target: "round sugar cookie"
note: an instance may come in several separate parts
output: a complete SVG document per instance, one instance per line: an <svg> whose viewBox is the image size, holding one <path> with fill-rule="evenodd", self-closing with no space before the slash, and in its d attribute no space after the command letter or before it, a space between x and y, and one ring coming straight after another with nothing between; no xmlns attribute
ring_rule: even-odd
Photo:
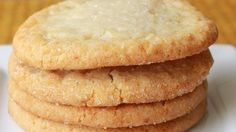
<svg viewBox="0 0 236 132"><path fill-rule="evenodd" d="M13 48L16 56L26 64L43 69L51 70L60 69L66 70L79 69L91 69L112 66L122 66L147 64L172 60L194 55L207 49L217 39L217 29L214 23L200 13L186 1L180 0L127 0L114 0L116 1L106 0L101 1L99 0L70 0L56 4L36 13L30 17L24 23L19 29L15 35L13 42Z"/></svg>
<svg viewBox="0 0 236 132"><path fill-rule="evenodd" d="M176 119L163 123L155 125L149 125L130 128L103 129L87 127L83 126L77 126L79 125L74 126L55 122L40 118L32 114L25 111L12 100L10 98L9 103L9 112L12 117L24 130L28 131L55 132L107 132L138 132L160 132L180 132L185 131L189 129L203 118L204 115L206 110L206 103L205 101L200 104L197 108L190 113Z"/></svg>
<svg viewBox="0 0 236 132"><path fill-rule="evenodd" d="M192 92L176 98L171 100L160 102L145 104L135 104L123 105L112 107L100 107L96 108L82 107L76 107L47 103L36 98L18 89L19 86L15 85L11 81L9 84L9 93L11 98L20 106L27 111L45 119L52 120L58 122L69 124L77 125L81 125L99 128L111 128L128 127L139 126L144 125L157 124L171 120L175 119L188 113L197 107L206 97L207 90L206 83L202 84Z"/></svg>
<svg viewBox="0 0 236 132"><path fill-rule="evenodd" d="M176 97L192 91L205 80L212 65L213 61L209 51L205 51L199 54L179 60L169 61L162 63L157 63L149 65L122 67L118 67L106 68L82 71L47 71L28 66L18 61L14 55L10 58L9 65L9 72L12 79L25 91L40 99L49 102L77 106L115 106L126 103L146 103L155 102L172 99Z"/></svg>

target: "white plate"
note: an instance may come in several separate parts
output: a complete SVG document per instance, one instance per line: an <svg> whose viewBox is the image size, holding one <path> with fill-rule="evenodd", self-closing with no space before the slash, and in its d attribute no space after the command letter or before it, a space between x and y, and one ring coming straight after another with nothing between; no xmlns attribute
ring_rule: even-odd
<svg viewBox="0 0 236 132"><path fill-rule="evenodd" d="M232 46L226 45L215 45L210 48L212 52L215 61L212 69L208 78L209 86L208 107L208 111L206 115L202 121L190 131L195 132L236 132L236 48ZM10 46L0 46L0 132L17 132L22 131L10 117L7 111L7 81L8 77L7 70L7 66L8 58L10 54L11 50Z"/></svg>

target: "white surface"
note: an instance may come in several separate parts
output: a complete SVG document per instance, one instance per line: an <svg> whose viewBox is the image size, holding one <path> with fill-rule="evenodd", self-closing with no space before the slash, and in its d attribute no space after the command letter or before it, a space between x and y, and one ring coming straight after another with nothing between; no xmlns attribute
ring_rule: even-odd
<svg viewBox="0 0 236 132"><path fill-rule="evenodd" d="M208 111L204 119L195 127L190 131L195 132L236 132L236 48L231 46L224 45L215 45L210 48L212 52L215 61L212 69L208 78L209 87L208 106ZM8 79L7 70L7 66L8 58L10 54L11 50L10 46L0 46L0 132L17 132L22 131L10 117L7 111L7 77Z"/></svg>

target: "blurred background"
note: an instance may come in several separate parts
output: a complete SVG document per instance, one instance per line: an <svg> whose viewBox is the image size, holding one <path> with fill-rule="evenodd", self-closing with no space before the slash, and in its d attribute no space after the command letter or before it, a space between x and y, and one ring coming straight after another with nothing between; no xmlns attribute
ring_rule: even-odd
<svg viewBox="0 0 236 132"><path fill-rule="evenodd" d="M61 0L0 0L0 45L3 44L10 44L14 35L15 32L18 28L24 21L26 18L35 12L52 4L59 2ZM219 29L219 37L217 43L228 43L232 44L236 46L236 0L189 0L197 9L201 11L207 16L213 20L217 25Z"/></svg>

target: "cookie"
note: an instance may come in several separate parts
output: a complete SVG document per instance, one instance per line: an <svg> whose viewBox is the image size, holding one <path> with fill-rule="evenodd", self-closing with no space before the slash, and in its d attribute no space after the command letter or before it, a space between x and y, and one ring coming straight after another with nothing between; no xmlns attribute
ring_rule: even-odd
<svg viewBox="0 0 236 132"><path fill-rule="evenodd" d="M197 108L190 113L174 120L159 124L155 125L150 125L137 127L129 128L104 129L94 128L76 125L76 126L66 124L58 123L44 119L38 117L32 114L25 111L18 105L12 100L10 98L9 103L9 112L12 117L19 125L20 126L27 131L30 131L35 132L37 131L44 132L94 132L134 132L132 131L139 132L160 132L158 131L163 132L161 131L168 132L180 132L188 130L190 128L202 119L206 110L206 103L202 102Z"/></svg>
<svg viewBox="0 0 236 132"><path fill-rule="evenodd" d="M19 87L12 82L9 82L9 93L12 99L19 105L27 111L45 119L51 120L68 124L81 125L100 128L108 128L129 127L145 125L156 124L168 121L184 115L188 113L197 107L206 97L207 90L206 89L206 82L198 87L193 92L171 100L160 102L145 104L136 104L122 105L114 107L102 107L98 108L78 107L74 107L70 106L47 103L39 100L28 94L20 90Z"/></svg>
<svg viewBox="0 0 236 132"><path fill-rule="evenodd" d="M193 7L186 1L180 0L144 0L140 1L136 0L103 0L102 2L99 0L69 0L49 7L36 13L23 23L15 35L13 42L14 51L17 57L25 63L38 68L50 70L60 69L64 70L81 69L93 69L103 67L117 66L140 65L178 59L199 53L207 49L217 39L217 30L216 26Z"/></svg>
<svg viewBox="0 0 236 132"><path fill-rule="evenodd" d="M204 51L202 53L183 59L148 65L127 67L118 67L97 69L93 70L81 71L46 71L31 67L21 63L13 56L11 58L9 64L9 70L11 78L17 82L21 87L25 91L44 101L55 103L77 106L116 106L125 103L146 103L155 102L172 99L176 97L192 91L205 79L213 62L211 55L209 51ZM36 80L38 81L31 81Z"/></svg>

